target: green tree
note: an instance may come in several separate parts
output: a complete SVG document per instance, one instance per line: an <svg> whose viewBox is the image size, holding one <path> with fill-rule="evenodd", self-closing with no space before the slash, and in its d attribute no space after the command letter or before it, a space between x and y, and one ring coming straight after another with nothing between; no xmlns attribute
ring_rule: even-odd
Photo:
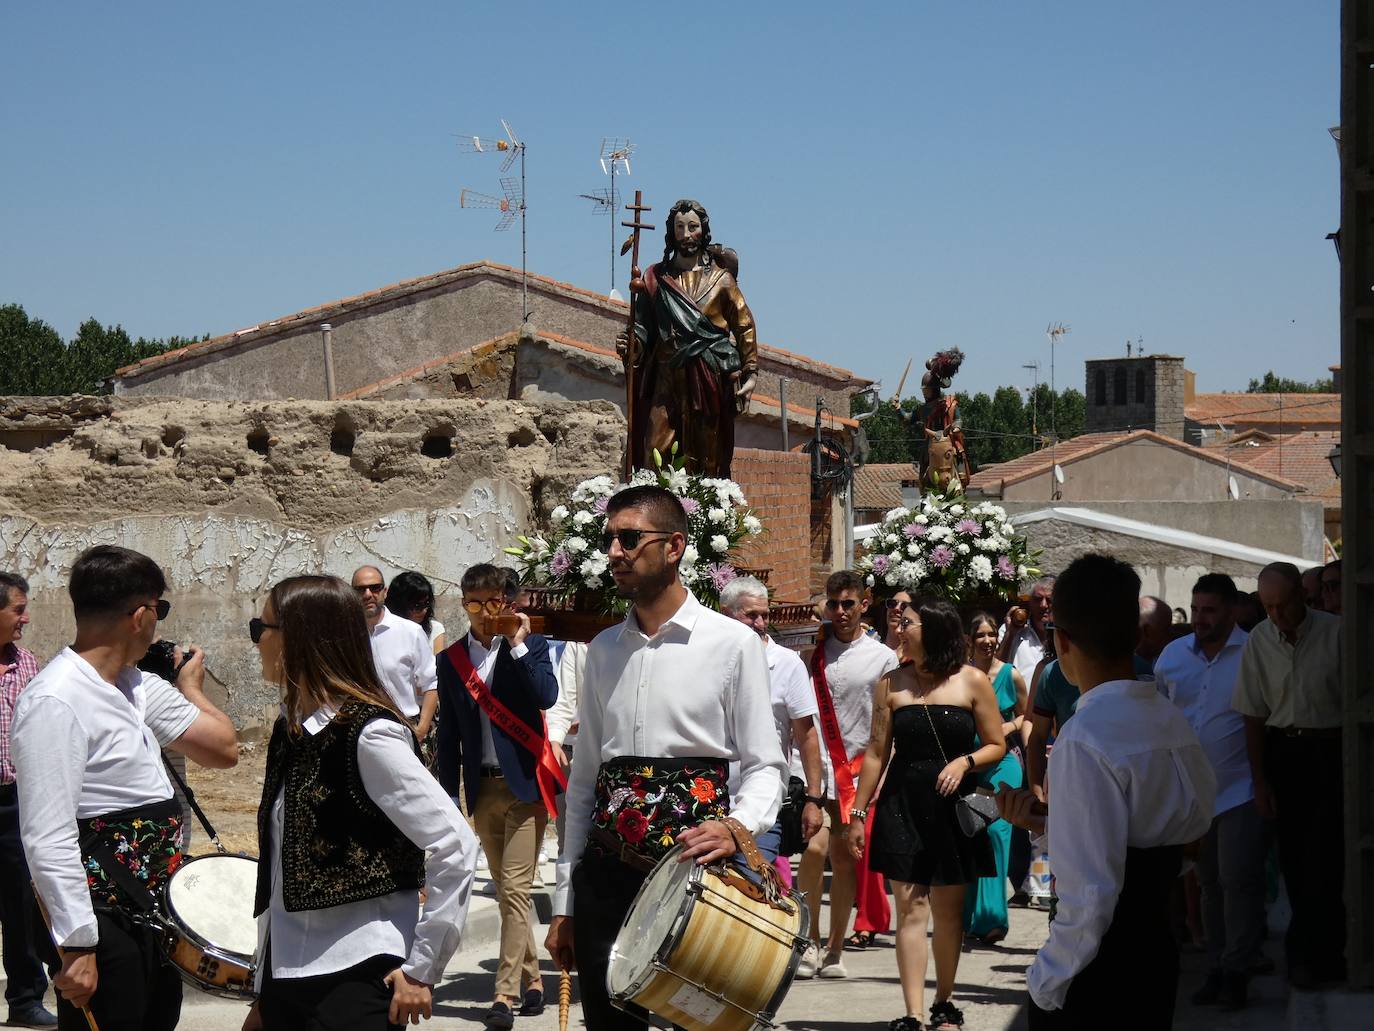
<svg viewBox="0 0 1374 1031"><path fill-rule="evenodd" d="M0 353L6 357L0 364L0 395L42 395L62 392L65 347L59 333L41 320L29 318L23 307L17 304L0 305Z"/></svg>
<svg viewBox="0 0 1374 1031"><path fill-rule="evenodd" d="M888 402L880 402L876 412L860 422L869 441L870 452L868 458L869 464L911 462L916 460L915 439L908 427ZM861 415L873 410L866 396L856 395L851 399L851 415ZM909 412L917 406L919 400L908 397L902 404L903 410Z"/></svg>
<svg viewBox="0 0 1374 1031"><path fill-rule="evenodd" d="M1261 379L1250 379L1246 393L1331 393L1334 389L1334 383L1331 378L1319 379L1310 383L1277 376L1272 370L1268 370Z"/></svg>

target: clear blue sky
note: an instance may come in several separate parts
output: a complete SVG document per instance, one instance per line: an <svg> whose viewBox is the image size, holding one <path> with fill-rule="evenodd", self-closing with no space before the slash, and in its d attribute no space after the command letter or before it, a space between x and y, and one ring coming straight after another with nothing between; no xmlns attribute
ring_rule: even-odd
<svg viewBox="0 0 1374 1031"><path fill-rule="evenodd" d="M1266 369L1310 380L1338 359L1337 260L1324 235L1338 225L1337 155L1325 129L1338 121L1338 3L1061 2L701 4L15 3L0 8L0 118L7 150L0 164L0 302L17 301L67 335L90 314L144 336L225 332L361 291L481 258L519 264L519 233L494 234L492 213L459 210L462 185L497 193L498 161L459 153L456 134L496 135L505 116L529 143L529 268L597 291L609 289L608 226L577 193L606 186L596 159L603 135L628 135L640 146L630 182L660 211L683 194L708 205L716 238L735 247L762 339L894 384L907 358L957 344L969 354L959 389L1029 382L1021 364L1039 358L1048 377L1047 323L1059 319L1073 328L1059 352L1058 385L1082 385L1082 359L1124 353L1124 341L1143 337L1147 349L1185 355L1203 390L1239 389Z"/></svg>

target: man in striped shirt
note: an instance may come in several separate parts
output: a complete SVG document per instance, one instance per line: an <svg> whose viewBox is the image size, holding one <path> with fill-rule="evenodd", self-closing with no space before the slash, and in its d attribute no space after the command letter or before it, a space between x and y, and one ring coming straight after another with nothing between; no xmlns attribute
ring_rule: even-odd
<svg viewBox="0 0 1374 1031"><path fill-rule="evenodd" d="M7 1025L20 1027L57 1028L57 1018L41 1004L47 988L47 979L36 948L42 930L38 922L20 836L15 771L10 759L9 734L15 704L21 691L40 670L35 656L19 644L30 618L28 611L29 584L22 576L0 570L0 926L6 982Z"/></svg>

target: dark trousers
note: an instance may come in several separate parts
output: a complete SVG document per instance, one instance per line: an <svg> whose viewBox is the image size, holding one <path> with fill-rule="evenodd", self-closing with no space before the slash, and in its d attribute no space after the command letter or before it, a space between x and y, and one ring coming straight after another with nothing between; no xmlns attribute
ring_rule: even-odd
<svg viewBox="0 0 1374 1031"><path fill-rule="evenodd" d="M403 1025L391 1024L388 1019L393 992L382 980L404 962L399 957L383 955L372 958L345 970L311 977L275 979L271 976L269 956L259 1000L259 1011L266 1031L397 1031Z"/></svg>
<svg viewBox="0 0 1374 1031"><path fill-rule="evenodd" d="M1244 976L1259 961L1265 930L1265 862L1268 850L1269 829L1259 816L1253 801L1247 801L1216 816L1203 842L1197 860L1202 912L1211 968Z"/></svg>
<svg viewBox="0 0 1374 1031"><path fill-rule="evenodd" d="M165 962L155 934L118 914L97 912L99 940L96 955L98 985L89 1007L101 1031L171 1031L178 1023L182 1001L182 982L176 969ZM88 1031L89 1026L83 1013L58 995L59 1031Z"/></svg>
<svg viewBox="0 0 1374 1031"><path fill-rule="evenodd" d="M1345 977L1344 837L1342 750L1339 736L1288 736L1276 730L1266 735L1265 754L1266 775L1274 792L1277 810L1276 831L1279 859L1292 911L1284 945L1290 972L1295 966L1305 967L1318 977L1340 979Z"/></svg>
<svg viewBox="0 0 1374 1031"><path fill-rule="evenodd" d="M649 1023L612 1005L607 991L607 975L611 949L646 875L633 870L616 859L601 856L590 846L572 874L574 946L585 1026L592 1031L646 1031Z"/></svg>
<svg viewBox="0 0 1374 1031"><path fill-rule="evenodd" d="M31 1006L42 1001L47 987L47 980L40 957L41 935L46 935L37 911L20 837L18 808L15 786L0 784L0 946L6 978L5 999L11 1009Z"/></svg>

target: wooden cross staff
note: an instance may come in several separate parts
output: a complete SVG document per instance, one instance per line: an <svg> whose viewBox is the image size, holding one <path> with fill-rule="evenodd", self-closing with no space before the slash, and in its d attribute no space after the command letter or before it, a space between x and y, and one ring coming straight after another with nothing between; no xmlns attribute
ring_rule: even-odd
<svg viewBox="0 0 1374 1031"><path fill-rule="evenodd" d="M627 250L632 251L632 256L626 354L625 359L627 442L624 463L624 478L627 483L633 472L633 447L635 391L634 375L637 338L635 331L635 295L645 289L639 265L639 243L641 230L654 230L656 226L642 222L641 214L653 209L642 204L642 190L636 190L634 204L625 206L626 210L632 212L632 221L622 221L622 226L633 230L621 251L622 256Z"/></svg>

